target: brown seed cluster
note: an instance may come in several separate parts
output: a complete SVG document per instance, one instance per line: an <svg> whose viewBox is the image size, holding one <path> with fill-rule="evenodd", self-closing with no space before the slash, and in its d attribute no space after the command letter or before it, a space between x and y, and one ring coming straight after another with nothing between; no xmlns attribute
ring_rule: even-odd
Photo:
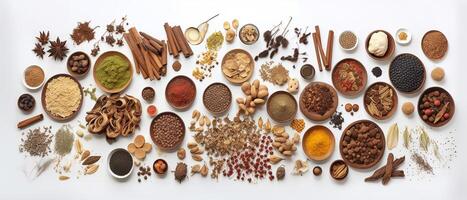
<svg viewBox="0 0 467 200"><path fill-rule="evenodd" d="M230 89L225 85L221 83L215 83L209 86L208 86L204 92L203 99L203 103L206 108L210 111L214 113L222 113L228 110L230 106L232 99L232 95Z"/></svg>
<svg viewBox="0 0 467 200"><path fill-rule="evenodd" d="M358 165L367 165L371 164L377 160L384 151L384 135L376 124L368 121L356 123L349 129L344 133L344 139L342 142L343 148L342 153L343 153L342 157L351 163Z"/></svg>
<svg viewBox="0 0 467 200"><path fill-rule="evenodd" d="M168 113L161 113L160 117L155 118L151 126L151 136L156 144L159 148L167 149L171 149L175 148L180 144L184 137L184 133L185 129L183 122L178 116Z"/></svg>
<svg viewBox="0 0 467 200"><path fill-rule="evenodd" d="M307 87L303 94L304 99L300 99L304 102L305 107L308 111L322 115L324 115L327 111L331 109L334 101L333 100L333 95L332 91L328 88L324 86L318 84L314 84L313 86Z"/></svg>

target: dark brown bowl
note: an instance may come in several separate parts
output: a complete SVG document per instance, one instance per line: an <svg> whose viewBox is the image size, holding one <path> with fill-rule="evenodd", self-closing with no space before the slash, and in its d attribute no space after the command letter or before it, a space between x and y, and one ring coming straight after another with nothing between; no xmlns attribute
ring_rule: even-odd
<svg viewBox="0 0 467 200"><path fill-rule="evenodd" d="M441 127L445 125L453 118L455 111L455 105L454 100L450 94L449 92L448 92L444 89L440 87L432 87L427 89L420 95L417 106L418 113L421 119L428 125L434 127ZM437 123L436 124L423 119L423 113L421 108L420 107L420 106L423 102L423 96L433 91L436 91L445 92L450 100L449 103L450 116L447 120L441 121Z"/></svg>
<svg viewBox="0 0 467 200"><path fill-rule="evenodd" d="M184 110L190 107L193 103L196 98L196 86L192 79L191 79L188 77L183 75L179 75L177 76L176 76L169 81L166 86L165 93L166 100L169 104L171 106L176 109L183 110ZM186 105L180 106L175 105L174 102L170 101L168 97L168 90L169 86L177 79L183 79L188 80L195 90L195 92L194 90L195 95Z"/></svg>
<svg viewBox="0 0 467 200"><path fill-rule="evenodd" d="M289 121L293 119L296 115L298 108L298 106L296 100L293 95L292 96L289 92L283 91L276 91L268 98L266 108L267 106L267 112L270 117L275 121L280 123L284 123ZM279 94L283 94L286 95L292 99L294 104L295 109L294 110L292 115L288 118L284 120L282 120L278 118L272 114L272 110L270 106L272 100Z"/></svg>
<svg viewBox="0 0 467 200"><path fill-rule="evenodd" d="M338 98L336 90L330 85L326 83L322 82L311 82L303 89L300 95L299 102L300 111L309 119L315 121L323 121L331 117L332 114L336 112L337 107L338 103ZM315 84L323 86L329 88L331 92L333 95L333 102L334 102L331 109L329 110L323 115L317 114L319 113L310 112L306 109L304 103L303 104L304 97L305 99L304 94L307 89Z"/></svg>
<svg viewBox="0 0 467 200"><path fill-rule="evenodd" d="M131 63L129 59L123 54L119 52L115 51L107 51L98 57L93 67L93 77L97 86L103 91L107 93L113 94L114 93L119 93L127 88L132 81L133 75L133 68ZM114 56L115 55L122 57L125 61L129 63L130 77L130 78L126 84L120 88L108 89L102 85L98 79L96 77L96 71L102 61L106 58L110 56Z"/></svg>
<svg viewBox="0 0 467 200"><path fill-rule="evenodd" d="M184 122L181 117L176 114L172 112L161 112L163 113L159 113L156 117L154 117L151 123L149 128L150 130L150 135L153 142L157 147L163 151L172 152L178 149L182 142L183 142L186 132L186 130ZM152 128L154 123L158 119L162 116L164 116L165 115L170 115L174 116L181 122L183 129L182 137L181 137L180 141L176 141L178 142L172 147L168 148L162 147L162 146L154 137L155 133Z"/></svg>
<svg viewBox="0 0 467 200"><path fill-rule="evenodd" d="M17 101L17 104L18 108L24 112L27 112L28 113L32 111L35 107L36 103L35 99L31 94L25 93L21 95L20 96ZM32 103L32 107L28 109L24 109L20 107L20 101L24 98L25 98L28 97L32 99L33 100Z"/></svg>
<svg viewBox="0 0 467 200"><path fill-rule="evenodd" d="M167 173L165 172L167 172L169 167L167 163L164 159L158 159L153 162L153 166L152 167L155 173L159 175L163 175ZM162 164L163 162L166 166L165 170L162 172L158 172L155 167L155 165L158 161L162 161Z"/></svg>
<svg viewBox="0 0 467 200"><path fill-rule="evenodd" d="M447 42L447 49L441 57L429 57L427 53L426 53L424 48L423 47L423 41L424 41L427 34L434 32L438 32L442 34L443 34L446 39L447 40L446 36L440 31L436 30L431 30L429 31L424 34L420 44L421 46L421 48L425 56L431 60L438 61L445 57L446 54L449 48L449 42Z"/></svg>
<svg viewBox="0 0 467 200"><path fill-rule="evenodd" d="M43 90L42 88L41 98L42 106L44 110L47 114L50 117L54 120L56 121L63 122L69 121L75 117L80 110L82 106L83 100L83 92L82 87L79 82L76 78L70 75L66 74L56 74L47 80L47 81L44 85ZM80 103L76 111L71 114L70 116L64 117L60 117L53 114L46 108L45 95L48 85L50 82L52 80L61 76L68 77L70 78L77 83L78 87L79 87L81 96Z"/></svg>
<svg viewBox="0 0 467 200"><path fill-rule="evenodd" d="M330 166L329 170L331 177L335 179L336 180L340 181L346 178L348 174L349 170L348 165L342 160L335 160L335 162L334 160ZM342 177L336 177L332 172L332 167L338 164L343 164L347 166L347 170L346 174Z"/></svg>
<svg viewBox="0 0 467 200"><path fill-rule="evenodd" d="M394 114L397 109L398 105L398 97L397 92L390 84L383 82L376 82L372 84L366 89L365 94L363 100L363 104L366 111L369 115L375 119L380 120L384 120L389 118ZM379 116L373 115L369 112L367 105L365 104L365 100L368 95L370 89L375 86L382 84L388 86L393 92L393 100L394 104L392 108L388 114L384 116L380 117Z"/></svg>
<svg viewBox="0 0 467 200"><path fill-rule="evenodd" d="M315 71L314 67L310 64L305 64L301 67L300 72L301 75L304 79L309 80L313 79L315 75ZM311 74L310 75L306 75L304 71L307 69L305 68L309 68L311 72Z"/></svg>
<svg viewBox="0 0 467 200"><path fill-rule="evenodd" d="M379 60L385 60L391 57L393 54L395 50L395 43L394 39L391 34L386 31L382 30L376 30L372 32L367 36L365 44L365 48L368 55L374 59ZM369 43L369 41L373 33L379 32L380 31L381 31L385 33L387 35L388 39L388 48L384 56L376 56L368 51Z"/></svg>
<svg viewBox="0 0 467 200"><path fill-rule="evenodd" d="M203 93L203 104L208 111L216 115L219 115L224 113L229 110L232 102L232 94L230 88L226 85L222 83L218 82L216 82L211 84L207 87L206 88ZM207 99L205 97L207 89L212 86L216 86L214 85L220 85L228 89L229 95L228 104L227 108L219 112L214 111L210 109L207 105L205 100Z"/></svg>
<svg viewBox="0 0 467 200"><path fill-rule="evenodd" d="M307 129L307 130L303 136L302 141L302 148L306 156L310 159L314 161L323 161L327 159L333 154L335 147L335 139L334 135L330 129L325 126L321 125L315 125ZM317 128L321 128L325 129L328 135L332 138L331 143L331 147L329 152L324 155L319 157L311 155L308 154L306 150L305 138L309 137L310 134L312 134L312 131Z"/></svg>
<svg viewBox="0 0 467 200"><path fill-rule="evenodd" d="M148 86L144 88L143 89L141 93L141 94L144 100L144 92L144 91L149 90L153 92L154 93L154 97L153 97L150 99L145 99L147 102L152 102L154 100L155 96L155 91L153 87Z"/></svg>
<svg viewBox="0 0 467 200"><path fill-rule="evenodd" d="M92 66L90 56L84 52L82 51L77 51L73 53L68 57L67 62L67 64L66 62L68 72L73 76L78 77L84 77L90 70ZM85 55L85 56L88 61L88 68L84 73L80 73L74 72L70 69L73 68L69 65L69 61L71 60L73 56L78 55L76 54L81 54Z"/></svg>
<svg viewBox="0 0 467 200"><path fill-rule="evenodd" d="M234 84L241 84L249 80L254 72L255 62L253 58L249 52L243 49L234 49L232 50L231 50L225 54L221 62L221 70L224 77L230 82ZM232 54L234 54L235 53L245 53L249 57L251 61L248 67L250 68L250 72L245 78L241 79L235 79L227 76L223 71L224 67L225 67L224 63L226 62L226 58Z"/></svg>
<svg viewBox="0 0 467 200"><path fill-rule="evenodd" d="M421 88L423 88L424 85L426 80L426 75L427 75L425 66L424 65L424 64L417 56L410 53L401 53L403 54L398 54L391 62L389 66L388 73L389 77L389 81L390 79L392 85L396 85L392 82L391 77L391 69L393 65L394 60L395 60L400 56L404 54L409 54L415 57L420 60L421 64L422 62L422 67L424 72L424 76L423 77L422 82L418 88L413 91L409 92L405 92L398 89L396 88L398 87L393 87L398 91L402 93L411 94L413 94L419 92Z"/></svg>
<svg viewBox="0 0 467 200"><path fill-rule="evenodd" d="M332 71L332 82L337 91L343 95L345 96L354 97L358 95L363 91L366 86L368 77L367 72L365 68L362 63L355 59L351 58L345 58L338 62L335 66ZM340 82L341 81L337 80L338 73L342 65L346 62L350 62L353 61L357 63L359 68L361 69L363 73L362 82L362 86L360 86L358 90L354 91L344 91L342 87L340 87Z"/></svg>
<svg viewBox="0 0 467 200"><path fill-rule="evenodd" d="M376 165L382 158L384 154L386 142L384 133L380 127L374 122L369 120L359 120L354 122L347 126L343 132L342 132L339 145L339 150L342 158L345 163L350 166L354 168L361 169L368 169ZM370 123L375 125L378 128L381 135L382 145L383 143L382 151L378 157L377 159L376 159L371 163L365 165L357 164L351 162L344 157L343 148L343 142L345 134L350 128L357 124L361 123L363 122Z"/></svg>

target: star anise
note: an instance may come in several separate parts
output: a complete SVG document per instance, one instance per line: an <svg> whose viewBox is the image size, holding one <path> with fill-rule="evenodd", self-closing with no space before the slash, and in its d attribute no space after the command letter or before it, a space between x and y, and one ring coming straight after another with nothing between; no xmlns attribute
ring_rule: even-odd
<svg viewBox="0 0 467 200"><path fill-rule="evenodd" d="M121 47L122 46L124 45L123 40L124 39L118 39L116 43L117 45Z"/></svg>
<svg viewBox="0 0 467 200"><path fill-rule="evenodd" d="M66 41L62 41L57 37L56 41L52 41L48 42L50 43L49 49L47 52L49 53L49 57L54 57L54 60L63 60L63 58L67 56L68 55L66 55L69 49L66 46Z"/></svg>
<svg viewBox="0 0 467 200"><path fill-rule="evenodd" d="M35 46L35 48L31 50L37 55L35 56L37 56L41 58L43 58L43 56L45 53L44 49L41 44L42 43L36 43Z"/></svg>
<svg viewBox="0 0 467 200"><path fill-rule="evenodd" d="M119 34L125 33L125 27L121 24L119 25L117 25L116 28L116 32Z"/></svg>
<svg viewBox="0 0 467 200"><path fill-rule="evenodd" d="M107 32L111 33L115 31L115 26L113 25L114 22L111 23L113 24L109 24L106 26L106 28Z"/></svg>
<svg viewBox="0 0 467 200"><path fill-rule="evenodd" d="M39 33L41 34L37 37L36 38L41 45L44 45L48 43L49 41L49 30L46 34L45 31L44 31Z"/></svg>
<svg viewBox="0 0 467 200"><path fill-rule="evenodd" d="M74 42L78 45L87 40L88 41L90 41L94 39L95 38L95 34L94 30L95 28L93 29L89 26L90 22L85 22L83 23L79 22L77 27L74 30L73 28L73 33L70 35Z"/></svg>
<svg viewBox="0 0 467 200"><path fill-rule="evenodd" d="M100 50L100 48L98 44L94 45L94 47L91 51L91 55L93 56L97 56Z"/></svg>
<svg viewBox="0 0 467 200"><path fill-rule="evenodd" d="M116 42L115 38L111 35L107 35L105 38L105 42L113 47L115 42Z"/></svg>

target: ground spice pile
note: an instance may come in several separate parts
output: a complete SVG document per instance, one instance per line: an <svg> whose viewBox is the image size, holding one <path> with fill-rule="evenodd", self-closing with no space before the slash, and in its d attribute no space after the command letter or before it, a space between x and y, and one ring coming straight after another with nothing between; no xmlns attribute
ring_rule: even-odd
<svg viewBox="0 0 467 200"><path fill-rule="evenodd" d="M260 73L261 77L264 81L268 81L276 85L283 85L288 81L289 77L289 71L280 63L275 65L273 61L270 61L265 63L261 66Z"/></svg>
<svg viewBox="0 0 467 200"><path fill-rule="evenodd" d="M50 81L47 85L45 96L45 100L46 108L49 112L57 116L62 117L67 117L71 115L76 111L77 111L80 105L81 99L81 93L79 85L72 79L68 77L61 76L54 79Z"/></svg>
<svg viewBox="0 0 467 200"><path fill-rule="evenodd" d="M50 144L52 141L51 127L43 127L45 128L40 129L42 128L30 129L26 134L26 138L21 138L21 143L19 147L19 151L22 153L25 152L29 154L31 156L37 156L42 157L47 156L50 152L51 154ZM23 133L24 137L25 133Z"/></svg>

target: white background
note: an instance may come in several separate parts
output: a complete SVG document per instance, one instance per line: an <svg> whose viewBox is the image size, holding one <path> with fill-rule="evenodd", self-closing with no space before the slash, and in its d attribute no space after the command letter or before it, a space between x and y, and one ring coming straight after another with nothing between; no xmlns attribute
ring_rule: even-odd
<svg viewBox="0 0 467 200"><path fill-rule="evenodd" d="M465 192L467 176L465 172L467 165L465 160L467 140L462 122L466 117L464 77L466 70L462 55L467 42L465 38L466 4L459 1L406 1L402 0L388 1L301 1L297 0L281 1L253 1L249 0L227 1L183 1L179 0L165 1L93 1L89 0L71 1L26 1L2 0L0 4L0 57L1 129L0 199L128 199L132 198L221 199L282 199L286 198L315 199L357 199L392 199L398 197L420 199L461 199ZM351 170L346 182L336 182L328 176L329 161L321 165L325 173L320 177L314 177L310 172L301 177L289 175L293 165L288 161L288 173L285 181L279 182L263 181L257 184L248 184L222 178L218 181L195 176L180 184L170 175L162 179L153 176L150 181L138 184L135 172L127 182L118 182L108 175L105 162L107 153L113 148L125 147L132 138L119 138L118 142L110 145L100 136L83 145L104 156L97 174L61 182L51 168L33 182L21 172L28 160L17 151L22 131L15 128L18 121L31 115L25 115L16 106L17 97L27 91L21 81L23 71L28 65L37 64L43 67L48 78L57 73L67 73L65 62L56 62L49 58L39 59L31 52L39 31L50 30L52 40L58 36L68 40L67 45L71 51L79 50L90 51L92 43L85 43L79 46L73 45L69 36L78 21L91 20L91 24L103 26L116 18L128 15L129 22L140 30L159 38L166 38L162 27L164 22L174 25L181 25L183 29L197 24L217 13L222 14L211 22L209 32L222 29L222 23L238 17L240 24L255 23L262 32L281 21L287 22L289 16L293 16L289 38L294 38L292 28L320 25L322 40L326 41L327 30L334 29L336 38L340 32L349 29L356 33L360 41L357 51L353 53L342 52L335 39L333 63L345 57L357 58L366 66L370 84L376 80L370 71L373 66L382 66L383 76L377 80L389 81L387 73L388 62L375 62L366 54L362 44L368 33L376 29L383 29L393 34L400 27L407 27L414 34L410 46L396 46L396 53L409 52L417 55L424 63L429 73L435 66L442 66L446 72L446 80L440 84L434 83L428 75L425 87L440 85L450 91L456 102L457 108L454 119L444 128L429 130L433 138L442 138L452 134L456 140L458 156L449 170L439 170L436 175L428 179L419 180L399 179L391 181L388 186L363 182L363 178L372 172ZM142 87L150 85L156 88L155 103L160 111L174 110L167 106L163 93L167 82L175 75L183 74L191 77L191 71L195 65L196 55L188 59L181 58L183 65L181 72L174 72L169 66L168 75L161 80L150 82L136 75L126 92L139 98ZM423 56L420 46L421 36L430 29L440 29L449 39L449 50L445 59L437 64ZM217 66L214 70L214 78L209 78L201 83L197 81L198 96L193 107L180 114L188 124L191 112L195 107L205 113L201 100L201 93L208 84L217 81L226 82ZM399 110L390 120L379 123L385 131L391 123L398 122L399 126L423 124L417 115L407 119ZM265 48L262 41L253 46L245 46L237 39L234 44L224 45L219 53L219 61L227 50L239 47L247 49L253 56ZM153 151L146 159L147 165L160 157L166 158L173 169L177 160L175 154L166 154ZM90 110L94 103L87 96L77 118L69 123L76 127L78 119L84 120L85 112ZM353 117L346 113L344 126L355 120L369 117L361 105L361 110ZM149 130L150 119L145 113L138 134L144 134L149 141ZM313 65L317 66L313 46L300 47L307 52ZM292 77L299 78L302 89L306 83L299 75L299 71L287 63ZM43 113L40 103L40 90L32 93L36 98L37 104L33 114ZM60 127L60 123L52 122L47 116L44 121L34 126L52 125L55 131ZM330 83L329 72L318 73L315 79ZM399 94L399 102L411 101L415 103L419 98ZM362 104L362 96L348 100L340 96L340 103L352 102ZM90 74L80 82L85 87L95 83ZM127 46L120 48L112 48L131 56ZM235 98L239 96L239 87L231 86ZM195 55L203 50L203 45L193 47ZM285 90L287 86L271 87L269 91ZM341 158L336 147L331 160ZM263 107L256 116L268 117ZM230 111L231 117L238 109L233 104ZM294 158L305 159L300 150ZM102 52L111 48L102 43ZM284 55L290 53L290 49L279 51ZM337 140L342 133L334 129ZM256 65L256 70L265 61L261 60ZM307 119L307 127L315 124ZM188 131L184 142L191 136ZM254 79L260 74L255 70ZM95 36L103 32L101 27ZM142 101L144 110L148 105ZM304 117L299 111L298 117ZM295 42L291 41L292 48Z"/></svg>

